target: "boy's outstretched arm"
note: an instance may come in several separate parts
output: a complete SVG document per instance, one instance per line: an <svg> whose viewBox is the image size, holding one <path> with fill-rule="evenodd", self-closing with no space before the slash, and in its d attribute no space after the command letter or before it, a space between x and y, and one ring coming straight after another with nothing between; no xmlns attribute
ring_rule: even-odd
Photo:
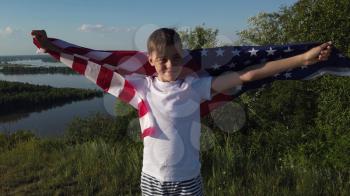
<svg viewBox="0 0 350 196"><path fill-rule="evenodd" d="M211 88L212 92L218 92L220 93L235 87L241 85L246 82L250 82L256 80L272 76L278 73L291 69L307 65L310 65L318 62L327 60L331 52L332 43L328 42L313 48L306 52L302 54L291 57L278 60L272 61L262 64L258 64L247 68L241 71L235 72L231 72L215 77L212 82Z"/></svg>

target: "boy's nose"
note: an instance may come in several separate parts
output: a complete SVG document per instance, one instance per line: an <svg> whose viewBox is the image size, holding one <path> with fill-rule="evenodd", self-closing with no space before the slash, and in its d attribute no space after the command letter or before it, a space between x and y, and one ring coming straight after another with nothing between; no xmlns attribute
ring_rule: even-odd
<svg viewBox="0 0 350 196"><path fill-rule="evenodd" d="M167 68L173 67L178 65L176 63L174 60L168 59L166 64Z"/></svg>

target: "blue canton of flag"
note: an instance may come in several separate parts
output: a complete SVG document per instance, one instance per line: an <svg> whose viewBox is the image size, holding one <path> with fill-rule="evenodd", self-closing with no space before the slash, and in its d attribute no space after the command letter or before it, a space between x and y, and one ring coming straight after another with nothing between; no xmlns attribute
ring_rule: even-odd
<svg viewBox="0 0 350 196"><path fill-rule="evenodd" d="M229 46L213 48L206 48L189 51L190 61L185 65L191 67L196 67L198 74L216 76L229 71L241 71L253 65L262 64L271 61L294 56L305 52L314 47L319 45L321 43L311 43L309 44L275 45L261 46ZM327 73L329 74L341 76L350 76L350 59L339 52L339 50L334 47L331 55L327 61L323 61L312 65L299 67L275 74L274 76L246 83L225 94L219 93L215 95L212 99L201 104L201 110L202 114L208 113L214 108L238 96L246 91L259 88L276 80L309 80L318 77Z"/></svg>

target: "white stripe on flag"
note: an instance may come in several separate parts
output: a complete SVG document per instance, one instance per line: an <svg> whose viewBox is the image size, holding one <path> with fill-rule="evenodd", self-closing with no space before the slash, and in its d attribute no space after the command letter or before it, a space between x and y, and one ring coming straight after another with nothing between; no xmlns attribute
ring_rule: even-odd
<svg viewBox="0 0 350 196"><path fill-rule="evenodd" d="M109 93L115 96L116 97L118 97L122 90L124 86L125 81L123 77L118 74L114 72L112 78L108 92Z"/></svg>
<svg viewBox="0 0 350 196"><path fill-rule="evenodd" d="M99 76L100 68L101 66L97 64L90 61L88 61L88 63L86 67L85 72L84 74L86 78L87 78L95 83L97 82L98 74Z"/></svg>
<svg viewBox="0 0 350 196"><path fill-rule="evenodd" d="M155 125L152 122L152 117L150 113L151 112L147 112L143 117L139 118L140 122L141 129L142 131L147 129L148 128L152 127Z"/></svg>
<svg viewBox="0 0 350 196"><path fill-rule="evenodd" d="M41 54L46 53L46 50L42 48L38 48L36 51L37 54Z"/></svg>
<svg viewBox="0 0 350 196"><path fill-rule="evenodd" d="M73 55L84 60L87 60L88 62L89 58L87 57L82 55L76 54Z"/></svg>
<svg viewBox="0 0 350 196"><path fill-rule="evenodd" d="M73 62L73 58L75 58L71 55L65 53L61 53L60 56L60 62L61 62L71 68L72 68Z"/></svg>
<svg viewBox="0 0 350 196"><path fill-rule="evenodd" d="M101 61L108 57L113 53L110 52L95 51L91 51L86 54L84 55L90 58L91 59L98 60L96 61Z"/></svg>
<svg viewBox="0 0 350 196"><path fill-rule="evenodd" d="M118 68L117 67L109 64L103 64L103 67L107 68L113 71L114 71Z"/></svg>
<svg viewBox="0 0 350 196"><path fill-rule="evenodd" d="M141 62L139 59L147 59L145 58L144 54L145 55L144 53L136 53L134 56L130 57L124 57L128 59L121 59L121 61L126 60L118 66L117 69L122 69L128 71L133 72L141 68L145 62Z"/></svg>
<svg viewBox="0 0 350 196"><path fill-rule="evenodd" d="M135 108L136 109L138 109L138 104L140 100L138 96L136 95L138 94L135 94L131 100L130 99L129 104ZM138 92L134 92L136 93Z"/></svg>

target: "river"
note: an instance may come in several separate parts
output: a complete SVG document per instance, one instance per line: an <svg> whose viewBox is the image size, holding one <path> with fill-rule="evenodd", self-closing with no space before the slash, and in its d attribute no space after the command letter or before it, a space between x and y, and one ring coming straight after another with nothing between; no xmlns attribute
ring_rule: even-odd
<svg viewBox="0 0 350 196"><path fill-rule="evenodd" d="M73 118L78 117L84 118L96 112L108 115L115 116L116 114L114 110L116 98L106 93L103 97L99 97L88 100L77 101L58 107L51 108L47 110L39 112L23 113L18 113L10 115L0 116L0 132L4 132L11 133L20 129L32 130L38 137L57 137L63 135L65 129L72 120ZM96 85L84 77L79 75L49 74L36 74L14 75L5 75L0 72L0 80L11 81L24 82L32 84L47 85L55 87L67 87L89 89L99 89ZM43 63L37 60L26 60L25 64L31 63L34 66L38 66L38 63ZM62 63L50 63L49 66L64 66ZM20 61L16 61L15 64L20 64Z"/></svg>

